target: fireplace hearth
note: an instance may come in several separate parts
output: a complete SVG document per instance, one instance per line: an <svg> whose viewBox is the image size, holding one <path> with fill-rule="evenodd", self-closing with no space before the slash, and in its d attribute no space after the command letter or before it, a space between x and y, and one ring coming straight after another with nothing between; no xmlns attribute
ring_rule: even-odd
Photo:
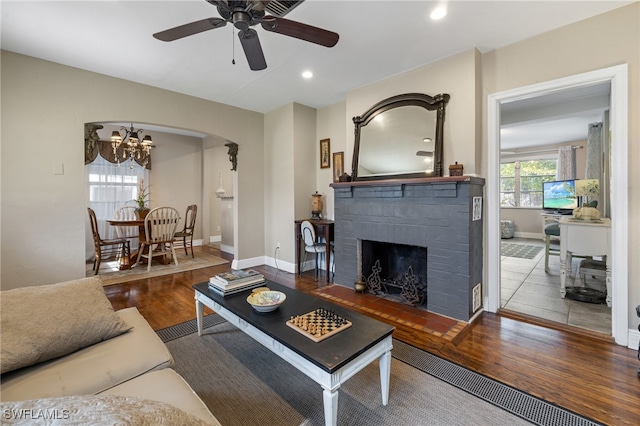
<svg viewBox="0 0 640 426"><path fill-rule="evenodd" d="M335 283L353 289L355 283L363 279L367 284L367 291L379 293L381 297L398 297L404 303L459 320L468 321L481 306L473 301L473 288L482 284L483 244L483 226L482 215L474 214L473 206L482 205L484 179L470 176L447 177L346 182L333 183L335 206Z"/></svg>

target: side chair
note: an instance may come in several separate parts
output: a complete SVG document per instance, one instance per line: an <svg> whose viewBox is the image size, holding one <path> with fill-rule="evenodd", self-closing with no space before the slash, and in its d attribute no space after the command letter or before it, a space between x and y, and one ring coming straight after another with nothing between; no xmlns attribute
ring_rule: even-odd
<svg viewBox="0 0 640 426"><path fill-rule="evenodd" d="M102 240L99 233L96 215L93 209L88 208L88 212L91 226L94 245L94 263L93 268L96 276L99 271L100 265L103 259L109 259L114 258L117 260L126 260L127 264L128 264L130 256L130 243L128 239L124 238Z"/></svg>
<svg viewBox="0 0 640 426"><path fill-rule="evenodd" d="M151 210L145 218L144 224L145 236L140 241L140 246L136 263L139 263L141 258L145 258L148 260L147 271L151 271L151 265L153 257L165 256L170 254L173 257L175 265L178 266L178 262L173 243L177 226L180 219L178 211L174 208L170 207L158 207ZM147 249L145 254L145 246Z"/></svg>
<svg viewBox="0 0 640 426"><path fill-rule="evenodd" d="M326 255L326 245L323 243L319 243L318 244L314 226L308 221L306 220L301 223L301 232L302 238L304 242L305 247L304 248L305 252L303 262L303 266L306 260L307 253L316 253L315 264L315 281L319 280L318 279L318 265L321 253ZM330 270L325 272L329 274Z"/></svg>
<svg viewBox="0 0 640 426"><path fill-rule="evenodd" d="M184 255L188 255L187 247L191 248L192 259L194 257L193 244L193 236L196 222L197 210L197 204L193 204L188 206L186 210L185 217L184 227L182 231L176 232L174 238L174 242L178 243L177 247L183 246L186 254Z"/></svg>
<svg viewBox="0 0 640 426"><path fill-rule="evenodd" d="M114 214L114 220L137 220L136 211L136 206L124 206L117 209ZM138 236L137 232L138 232L137 228L128 226L115 226L116 235L120 238L137 238Z"/></svg>

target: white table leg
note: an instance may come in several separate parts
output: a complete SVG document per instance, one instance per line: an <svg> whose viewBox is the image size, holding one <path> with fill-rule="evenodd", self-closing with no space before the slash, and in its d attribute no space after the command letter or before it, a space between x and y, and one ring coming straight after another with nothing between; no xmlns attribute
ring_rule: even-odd
<svg viewBox="0 0 640 426"><path fill-rule="evenodd" d="M202 303L196 299L197 328L198 336L202 336L203 324L203 313L204 307L203 303Z"/></svg>
<svg viewBox="0 0 640 426"><path fill-rule="evenodd" d="M390 350L382 355L379 359L379 365L381 384L382 402L385 407L388 403L390 382L391 353Z"/></svg>
<svg viewBox="0 0 640 426"><path fill-rule="evenodd" d="M566 274L567 276L566 259L567 253L561 251L560 256L560 279L561 283L560 288L561 298L565 298L566 292Z"/></svg>
<svg viewBox="0 0 640 426"><path fill-rule="evenodd" d="M325 388L323 390L323 400L324 406L325 426L337 426L337 420L338 398L338 389L332 390Z"/></svg>

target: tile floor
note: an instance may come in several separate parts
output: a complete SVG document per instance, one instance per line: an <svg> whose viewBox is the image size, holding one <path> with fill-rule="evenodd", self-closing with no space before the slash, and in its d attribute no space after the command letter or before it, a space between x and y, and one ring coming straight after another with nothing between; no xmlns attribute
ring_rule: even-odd
<svg viewBox="0 0 640 426"><path fill-rule="evenodd" d="M532 260L501 256L501 306L505 309L554 321L572 326L579 327L610 335L611 331L611 309L605 304L596 304L561 298L559 293L560 283L560 271L559 256L550 256L548 273L544 271L544 242L540 240L521 239L515 238L507 242L541 245L543 250ZM576 272L581 259L573 259L571 276L567 279L567 286L580 285L580 280L576 276ZM588 277L587 286L601 290L604 288L604 280Z"/></svg>

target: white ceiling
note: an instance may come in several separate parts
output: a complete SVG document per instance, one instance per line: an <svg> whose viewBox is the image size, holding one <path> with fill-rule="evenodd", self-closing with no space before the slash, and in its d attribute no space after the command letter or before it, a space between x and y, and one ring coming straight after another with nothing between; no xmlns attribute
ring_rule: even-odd
<svg viewBox="0 0 640 426"><path fill-rule="evenodd" d="M317 109L344 100L348 91L402 72L475 47L486 52L630 3L626 1L457 1L307 0L289 13L287 18L340 33L340 40L334 48L327 48L257 28L268 66L264 71L250 71L241 48L232 32L231 25L168 43L152 38L153 33L201 19L218 16L217 9L204 0L154 1L62 1L2 1L0 5L2 49L259 112L267 112L294 101ZM609 86L601 85L516 102L502 107L501 147L502 152L585 140L589 123L600 121L609 104ZM448 13L442 21L431 21L429 13L442 2L447 5ZM147 129L199 136L185 131L146 126ZM314 78L307 81L300 76L303 70L312 70Z"/></svg>
<svg viewBox="0 0 640 426"><path fill-rule="evenodd" d="M288 14L287 18L334 31L341 35L336 47L327 48L257 28L268 66L264 71L250 71L239 43L235 39L230 25L168 43L152 38L153 33L201 19L218 16L216 8L203 0L159 1L3 1L0 5L2 49L255 111L267 112L294 101L317 109L342 101L348 91L408 70L475 47L483 53L630 3L626 1L448 1L448 15L441 21L430 21L429 14L439 1L307 0ZM312 70L316 76L310 80L301 78L302 70ZM234 45L236 65L232 65Z"/></svg>
<svg viewBox="0 0 640 426"><path fill-rule="evenodd" d="M602 122L604 112L610 108L610 82L590 86L580 87L501 105L501 116L500 147L502 152L540 147L546 145L554 145L571 142L586 140L588 132L588 124Z"/></svg>

